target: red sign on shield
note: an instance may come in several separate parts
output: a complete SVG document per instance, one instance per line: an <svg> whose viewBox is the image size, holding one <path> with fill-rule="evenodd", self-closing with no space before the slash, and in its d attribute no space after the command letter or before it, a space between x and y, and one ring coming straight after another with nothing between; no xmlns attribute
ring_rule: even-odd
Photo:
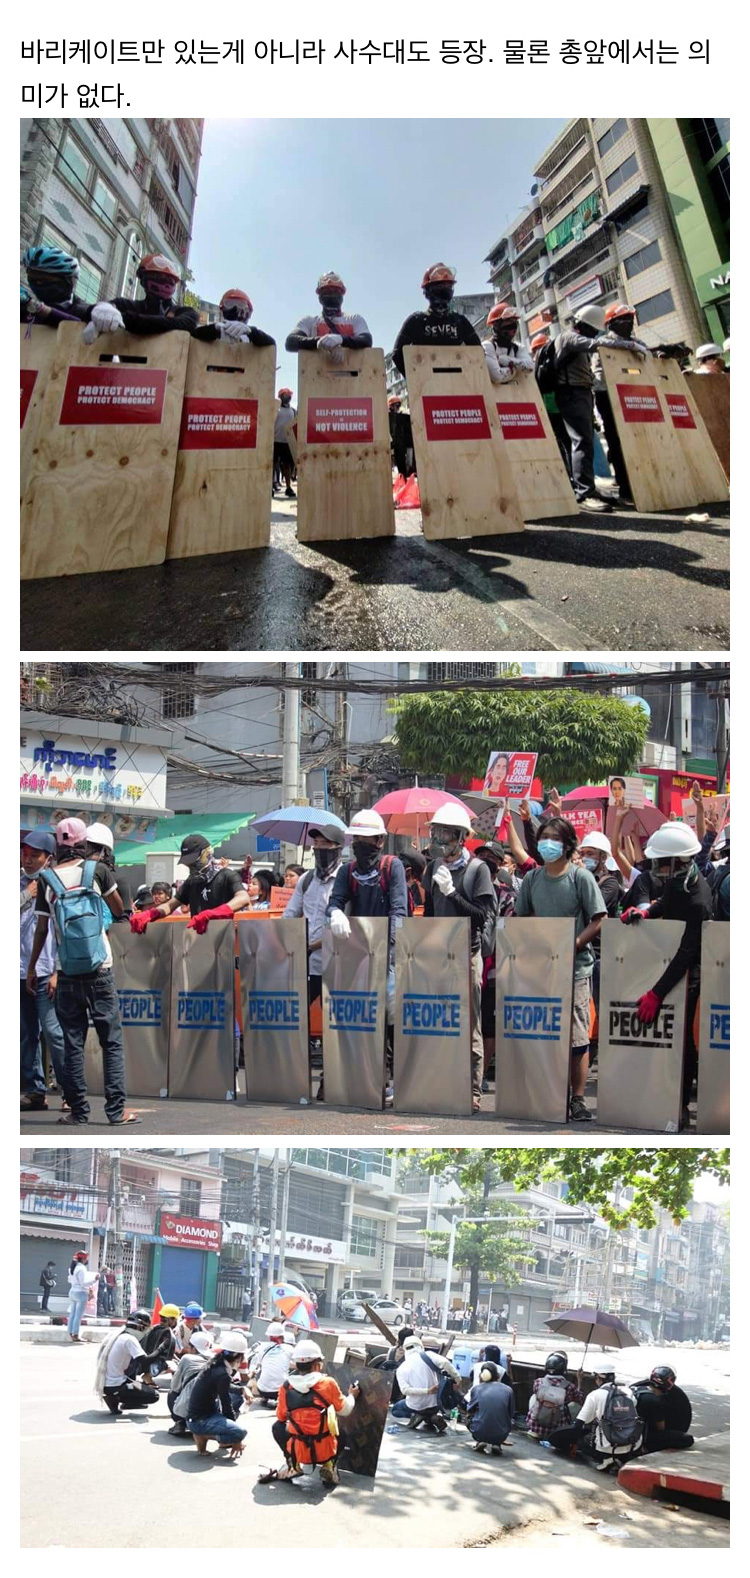
<svg viewBox="0 0 750 1578"><path fill-rule="evenodd" d="M38 374L37 370L20 369L20 427L23 428L29 407L34 387Z"/></svg>
<svg viewBox="0 0 750 1578"><path fill-rule="evenodd" d="M675 428L686 428L695 429L696 425L686 397L681 394L674 394L666 393L665 399Z"/></svg>
<svg viewBox="0 0 750 1578"><path fill-rule="evenodd" d="M197 397L184 397L179 444L179 450L255 449L257 445L258 399L236 399Z"/></svg>
<svg viewBox="0 0 750 1578"><path fill-rule="evenodd" d="M161 424L167 377L166 370L107 365L90 367L74 366L69 367L59 421L59 425L144 425Z"/></svg>
<svg viewBox="0 0 750 1578"><path fill-rule="evenodd" d="M620 399L624 420L628 423L663 423L664 417L655 386L637 386L616 384L617 390Z"/></svg>
<svg viewBox="0 0 750 1578"><path fill-rule="evenodd" d="M371 397L353 398L313 398L308 401L307 412L307 444L373 443L373 403Z"/></svg>
<svg viewBox="0 0 750 1578"><path fill-rule="evenodd" d="M491 431L483 395L465 395L423 396L426 436L429 441L437 441L491 439Z"/></svg>
<svg viewBox="0 0 750 1578"><path fill-rule="evenodd" d="M163 1210L160 1216L159 1234L166 1243L183 1247L204 1249L219 1254L222 1246L222 1222L216 1220L179 1216Z"/></svg>
<svg viewBox="0 0 750 1578"><path fill-rule="evenodd" d="M509 402L496 404L504 439L508 440L517 439L544 439L546 435L538 409L534 403Z"/></svg>

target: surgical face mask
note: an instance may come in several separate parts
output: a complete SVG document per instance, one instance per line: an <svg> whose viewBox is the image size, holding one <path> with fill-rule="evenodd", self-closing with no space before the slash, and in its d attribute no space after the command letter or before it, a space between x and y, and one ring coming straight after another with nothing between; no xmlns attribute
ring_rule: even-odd
<svg viewBox="0 0 750 1578"><path fill-rule="evenodd" d="M592 872L596 870L598 865L598 860L590 856L583 856L583 864L585 868Z"/></svg>
<svg viewBox="0 0 750 1578"><path fill-rule="evenodd" d="M319 876L324 876L330 873L334 869L340 858L340 852L338 848L329 849L323 848L316 848L314 851L315 869Z"/></svg>
<svg viewBox="0 0 750 1578"><path fill-rule="evenodd" d="M563 858L564 850L562 842L558 840L548 839L543 839L537 842L537 850L544 863L553 863Z"/></svg>
<svg viewBox="0 0 750 1578"><path fill-rule="evenodd" d="M358 869L363 872L368 872L373 869L380 855L380 846L373 841L356 838L352 840L352 849Z"/></svg>

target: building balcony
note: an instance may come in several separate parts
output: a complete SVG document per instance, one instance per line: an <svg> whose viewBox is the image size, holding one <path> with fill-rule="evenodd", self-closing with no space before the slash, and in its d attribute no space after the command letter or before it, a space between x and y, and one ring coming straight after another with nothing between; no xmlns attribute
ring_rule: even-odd
<svg viewBox="0 0 750 1578"><path fill-rule="evenodd" d="M540 185L542 192L549 193L568 172L572 161L581 157L582 152L587 149L593 151L592 141L588 129L588 124L586 118L579 118L569 124L538 162L534 169L534 175Z"/></svg>
<svg viewBox="0 0 750 1578"><path fill-rule="evenodd" d="M520 242L513 245L513 261L517 262L522 258L531 256L533 250L544 248L545 240L545 234L541 220L521 238Z"/></svg>
<svg viewBox="0 0 750 1578"><path fill-rule="evenodd" d="M546 234L555 226L594 189L601 187L601 179L592 154L579 161L543 208L543 223Z"/></svg>

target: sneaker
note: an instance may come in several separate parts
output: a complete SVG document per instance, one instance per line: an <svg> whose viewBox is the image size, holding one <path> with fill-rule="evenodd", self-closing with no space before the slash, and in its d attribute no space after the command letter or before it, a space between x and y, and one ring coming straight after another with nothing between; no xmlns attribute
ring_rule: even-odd
<svg viewBox="0 0 750 1578"><path fill-rule="evenodd" d="M472 1441L468 1443L471 1450L478 1454L484 1454L485 1450L485 1444L481 1442Z"/></svg>
<svg viewBox="0 0 750 1578"><path fill-rule="evenodd" d="M593 1115L587 1107L583 1098L579 1096L572 1096L570 1100L569 1115L570 1122L589 1122L594 1121Z"/></svg>
<svg viewBox="0 0 750 1578"><path fill-rule="evenodd" d="M394 1096L394 1087L392 1082L390 1082L385 1086L384 1100L385 1106L393 1106Z"/></svg>
<svg viewBox="0 0 750 1578"><path fill-rule="evenodd" d="M579 507L593 513L610 513L612 508L610 502L596 496L590 495L579 501Z"/></svg>
<svg viewBox="0 0 750 1578"><path fill-rule="evenodd" d="M295 499L296 496L294 492L290 487L285 490L285 497L288 499Z"/></svg>
<svg viewBox="0 0 750 1578"><path fill-rule="evenodd" d="M330 1460L320 1465L319 1473L322 1484L327 1488L334 1488L340 1484L339 1475L335 1460Z"/></svg>
<svg viewBox="0 0 750 1578"><path fill-rule="evenodd" d="M20 1098L20 1111L37 1111L48 1110L48 1103L45 1096L41 1095L22 1095Z"/></svg>
<svg viewBox="0 0 750 1578"><path fill-rule="evenodd" d="M88 1117L77 1117L73 1112L68 1110L61 1116L57 1120L58 1125L67 1126L83 1126L87 1125L89 1121Z"/></svg>
<svg viewBox="0 0 750 1578"><path fill-rule="evenodd" d="M482 1094L490 1094L490 1087L488 1079L485 1077L482 1081L481 1090Z"/></svg>

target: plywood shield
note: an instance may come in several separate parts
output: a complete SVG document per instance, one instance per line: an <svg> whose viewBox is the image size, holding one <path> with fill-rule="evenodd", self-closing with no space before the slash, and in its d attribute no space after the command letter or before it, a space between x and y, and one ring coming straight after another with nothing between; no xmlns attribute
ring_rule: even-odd
<svg viewBox="0 0 750 1578"><path fill-rule="evenodd" d="M598 1124L656 1132L677 1132L682 1108L683 1060L687 982L685 977L664 1000L652 1025L643 1025L637 1018L637 1000L652 989L679 948L685 928L682 922L660 920L627 927L616 921L605 922L601 931L601 967L598 1070Z"/></svg>
<svg viewBox="0 0 750 1578"><path fill-rule="evenodd" d="M692 398L702 418L727 480L730 476L730 375L696 375L688 376L686 381Z"/></svg>
<svg viewBox="0 0 750 1578"><path fill-rule="evenodd" d="M386 991L388 960L388 917L357 918L351 917L351 936L336 940L327 929L323 939L323 1059L325 1099L331 1104L381 1110L383 1106L385 1077L386 1014Z"/></svg>
<svg viewBox="0 0 750 1578"><path fill-rule="evenodd" d="M42 404L37 444L22 510L22 578L34 578L113 570L160 563L165 559L189 336L179 331L151 337L132 336L125 331L100 337L91 347L82 343L82 325L65 323L55 332L55 352Z"/></svg>
<svg viewBox="0 0 750 1578"><path fill-rule="evenodd" d="M698 1072L697 1133L720 1133L729 1135L730 1129L730 926L728 922L704 922L702 933L700 1017Z"/></svg>
<svg viewBox="0 0 750 1578"><path fill-rule="evenodd" d="M419 483L424 537L438 539L523 531L523 515L511 463L502 440L496 401L481 347L432 348L407 345L404 353L415 454Z"/></svg>
<svg viewBox="0 0 750 1578"><path fill-rule="evenodd" d="M299 402L297 424L297 462L298 478L297 537L300 542L385 537L395 533L384 355L381 349L344 351L343 363L333 365L326 355L310 351L299 353Z"/></svg>
<svg viewBox="0 0 750 1578"><path fill-rule="evenodd" d="M326 1362L325 1373L335 1380L346 1397L351 1384L359 1384L360 1394L350 1415L338 1419L339 1437L338 1469L369 1478L375 1477L391 1397L393 1378L392 1373L341 1363Z"/></svg>
<svg viewBox="0 0 750 1578"><path fill-rule="evenodd" d="M279 919L268 925L240 916L237 922L247 1101L296 1102L310 1097L307 979L307 928L305 919Z"/></svg>
<svg viewBox="0 0 750 1578"><path fill-rule="evenodd" d="M56 331L38 323L32 325L21 323L20 328L20 495L23 508L28 481L36 454L43 398L56 351Z"/></svg>
<svg viewBox="0 0 750 1578"><path fill-rule="evenodd" d="M274 417L275 348L191 339L188 360L167 547L167 559L234 551L265 546L270 542L271 491Z"/></svg>
<svg viewBox="0 0 750 1578"><path fill-rule="evenodd" d="M510 461L524 522L577 514L578 506L534 373L527 370L517 370L512 382L491 388L497 407L504 452Z"/></svg>
<svg viewBox="0 0 750 1578"><path fill-rule="evenodd" d="M170 1049L170 1096L175 1097L220 1101L235 1099L234 1043L234 922L222 920L210 922L202 937L183 922L172 922L172 1007Z"/></svg>
<svg viewBox="0 0 750 1578"><path fill-rule="evenodd" d="M565 1123L567 1116L575 955L575 925L573 919L509 917L496 933L496 1114L505 1118Z"/></svg>
<svg viewBox="0 0 750 1578"><path fill-rule="evenodd" d="M396 933L396 985L394 1051L394 1109L400 1112L438 1113L448 1115L472 1114L470 995L470 923L467 917L443 918L409 918Z"/></svg>
<svg viewBox="0 0 750 1578"><path fill-rule="evenodd" d="M688 383L675 360L643 359L620 350L600 347L599 354L636 509L644 511L657 511L725 501L728 497L726 479Z"/></svg>

